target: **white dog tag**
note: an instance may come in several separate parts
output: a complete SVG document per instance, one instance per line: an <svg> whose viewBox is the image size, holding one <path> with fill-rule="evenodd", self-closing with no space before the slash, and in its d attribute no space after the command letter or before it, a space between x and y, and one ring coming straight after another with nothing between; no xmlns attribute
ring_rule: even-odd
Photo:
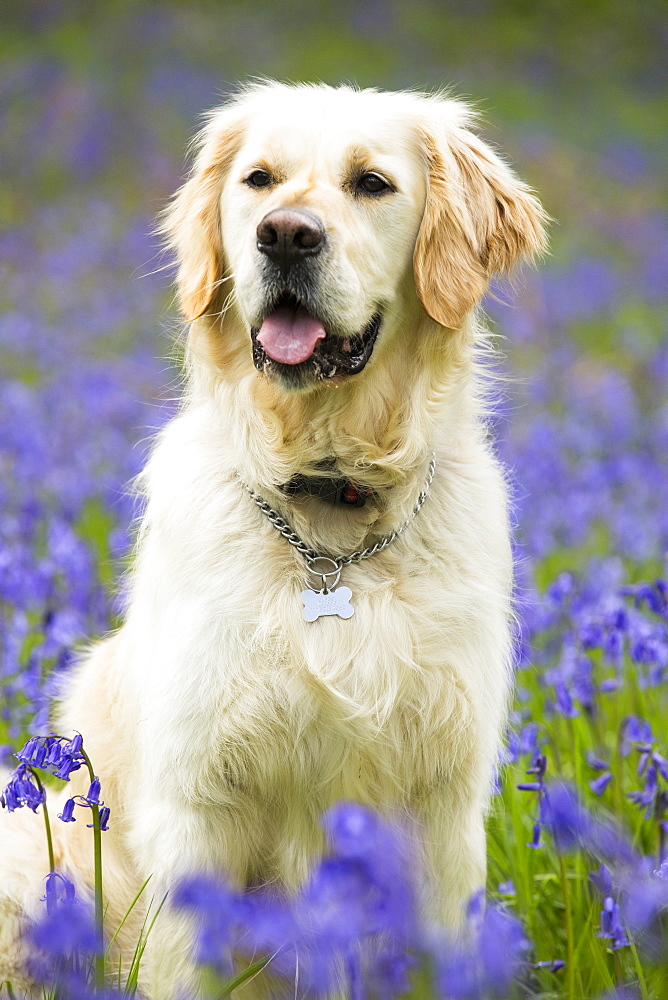
<svg viewBox="0 0 668 1000"><path fill-rule="evenodd" d="M308 589L300 593L304 605L303 616L306 621L312 622L322 616L336 615L344 619L350 618L354 613L354 609L349 602L352 595L350 588L344 586L334 589L316 591Z"/></svg>

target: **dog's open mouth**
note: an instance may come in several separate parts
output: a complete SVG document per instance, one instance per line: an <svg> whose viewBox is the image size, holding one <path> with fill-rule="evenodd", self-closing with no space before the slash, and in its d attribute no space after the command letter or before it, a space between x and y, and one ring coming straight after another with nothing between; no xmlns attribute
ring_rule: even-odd
<svg viewBox="0 0 668 1000"><path fill-rule="evenodd" d="M371 356L381 322L381 313L376 313L365 327L355 335L340 337L329 334L319 319L312 315L294 295L285 295L267 316L260 327L251 327L253 358L256 367L260 372L271 368L293 380L290 370L296 375L310 375L316 378L330 378L355 374L363 369Z"/></svg>

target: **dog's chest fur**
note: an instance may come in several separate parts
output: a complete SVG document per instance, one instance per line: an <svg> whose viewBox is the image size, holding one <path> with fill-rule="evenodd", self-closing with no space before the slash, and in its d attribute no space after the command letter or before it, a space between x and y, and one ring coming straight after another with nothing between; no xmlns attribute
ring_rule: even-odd
<svg viewBox="0 0 668 1000"><path fill-rule="evenodd" d="M305 578L303 559L268 523L246 493L208 427L199 427L197 415L187 414L169 427L149 466L146 524L136 571L135 593L125 630L142 668L132 672L140 703L153 706L138 725L145 753L176 776L190 801L226 805L303 799L317 813L342 796L385 807L412 802L462 770L469 750L469 730L482 697L503 711L506 676L498 661L507 655L503 638L507 634L509 560L501 564L497 554L507 548L504 491L494 463L484 447L458 465L441 461L430 499L406 533L382 553L344 569L343 582L352 589L355 614L351 619L325 618L309 624L302 619L300 595ZM497 743L496 725L490 727L490 745Z"/></svg>

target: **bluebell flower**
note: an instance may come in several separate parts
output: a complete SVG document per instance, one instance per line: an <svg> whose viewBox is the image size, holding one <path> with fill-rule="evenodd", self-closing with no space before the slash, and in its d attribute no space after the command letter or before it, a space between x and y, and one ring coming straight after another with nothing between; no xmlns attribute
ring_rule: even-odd
<svg viewBox="0 0 668 1000"><path fill-rule="evenodd" d="M665 580L659 579L651 583L641 583L625 586L622 592L633 596L636 606L639 607L645 604L654 613L658 615L665 615L668 609L668 588Z"/></svg>
<svg viewBox="0 0 668 1000"><path fill-rule="evenodd" d="M664 880L668 881L668 858L664 858L659 867L654 873L656 875L660 878Z"/></svg>
<svg viewBox="0 0 668 1000"><path fill-rule="evenodd" d="M557 848L562 851L570 851L584 843L591 828L588 814L581 808L576 792L571 787L562 782L553 782L546 791L541 801L541 809L540 818L541 824L549 826Z"/></svg>
<svg viewBox="0 0 668 1000"><path fill-rule="evenodd" d="M238 913L237 897L231 891L223 880L216 876L203 874L186 878L176 888L171 902L175 907L189 911L195 915L198 921L197 944L197 959L200 963L209 964L226 972L231 972L231 959L230 950L233 940Z"/></svg>
<svg viewBox="0 0 668 1000"><path fill-rule="evenodd" d="M62 780L69 781L69 777L71 773L81 768L81 763L72 757L64 754L61 754L60 760L57 766L54 767L53 774Z"/></svg>
<svg viewBox="0 0 668 1000"><path fill-rule="evenodd" d="M358 859L364 861L370 877L379 889L382 899L382 918L386 931L392 931L406 940L414 936L417 923L416 904L414 895L411 865L411 843L407 833L396 824L380 817L372 810L357 803L341 802L330 808L325 814L322 822L333 850L340 859Z"/></svg>
<svg viewBox="0 0 668 1000"><path fill-rule="evenodd" d="M637 715L629 714L623 719L620 728L620 753L625 757L629 755L637 743L650 743L653 738L651 726L647 720Z"/></svg>
<svg viewBox="0 0 668 1000"><path fill-rule="evenodd" d="M39 806L45 799L45 791L36 785L34 776L28 764L20 764L12 773L0 797L0 805L11 812L25 805L35 812Z"/></svg>
<svg viewBox="0 0 668 1000"><path fill-rule="evenodd" d="M613 678L604 679L599 685L599 691L606 693L612 693L618 690L620 686L620 682L618 678Z"/></svg>
<svg viewBox="0 0 668 1000"><path fill-rule="evenodd" d="M418 964L418 959L401 947L394 950L382 950L374 956L368 976L368 982L370 995L389 999L395 997L400 997L409 992L411 984L411 974Z"/></svg>
<svg viewBox="0 0 668 1000"><path fill-rule="evenodd" d="M507 734L506 751L506 759L508 762L517 763L522 756L530 755L535 756L539 751L539 727L537 723L530 722L525 725L521 726L517 731L510 729Z"/></svg>
<svg viewBox="0 0 668 1000"><path fill-rule="evenodd" d="M485 906L484 895L477 893L469 908L470 927L469 938L466 944L442 944L433 951L440 995L447 996L449 1000L480 1000L492 996L505 997L514 979L524 964L529 945L520 923L504 907L494 904Z"/></svg>
<svg viewBox="0 0 668 1000"><path fill-rule="evenodd" d="M554 782L546 788L540 803L540 824L549 828L554 838L555 844L558 850L568 852L579 848L583 848L593 853L627 864L634 864L637 859L635 853L626 838L611 825L598 820L581 805L576 790L565 782Z"/></svg>
<svg viewBox="0 0 668 1000"><path fill-rule="evenodd" d="M69 780L69 775L82 767L84 759L80 752L80 748L82 744L80 736L72 741L55 735L44 737L30 737L22 750L15 754L19 760L34 767L47 770L62 780Z"/></svg>
<svg viewBox="0 0 668 1000"><path fill-rule="evenodd" d="M254 889L230 898L227 919L234 926L235 946L241 952L250 956L264 955L271 956L272 971L293 981L301 966L301 960L298 956L300 933L297 926L294 900L271 889Z"/></svg>
<svg viewBox="0 0 668 1000"><path fill-rule="evenodd" d="M84 798L89 805L104 805L99 799L101 787L99 779L96 776L89 786L89 790Z"/></svg>
<svg viewBox="0 0 668 1000"><path fill-rule="evenodd" d="M530 963L530 968L541 969L546 969L552 972L559 972L565 967L566 963L563 959L555 959L553 960L542 960L534 963Z"/></svg>
<svg viewBox="0 0 668 1000"><path fill-rule="evenodd" d="M362 858L369 859L381 848L385 846L386 838L381 820L375 812L357 803L351 802L341 802L330 808L323 816L322 823L333 851L341 857Z"/></svg>
<svg viewBox="0 0 668 1000"><path fill-rule="evenodd" d="M627 794L627 798L640 808L645 810L645 818L661 820L668 809L668 761L649 744L640 744L635 747L640 754L637 770L639 776L643 778L643 787Z"/></svg>
<svg viewBox="0 0 668 1000"><path fill-rule="evenodd" d="M382 888L373 878L366 862L359 858L343 857L323 858L313 871L304 892L299 897L297 912L302 926L319 946L327 950L344 949L354 942L385 929L383 920L385 899Z"/></svg>
<svg viewBox="0 0 668 1000"><path fill-rule="evenodd" d="M74 809L75 803L74 798L68 798L63 807L63 811L57 815L62 821L67 823L76 821L74 814Z"/></svg>
<svg viewBox="0 0 668 1000"><path fill-rule="evenodd" d="M663 918L668 909L668 883L659 873L655 872L649 859L642 859L635 864L627 866L619 877L620 888L623 895L625 920L640 945L653 958L663 960L665 956L665 930L663 924Z"/></svg>
<svg viewBox="0 0 668 1000"><path fill-rule="evenodd" d="M29 938L36 947L52 958L68 958L75 952L91 956L97 951L97 936L92 913L84 904L75 899L62 899L54 913L47 914L29 928Z"/></svg>
<svg viewBox="0 0 668 1000"><path fill-rule="evenodd" d="M621 918L621 912L613 882L611 871L605 864L601 864L597 872L589 872L590 880L596 887L603 898L603 907L600 913L600 926L597 936L609 940L614 951L627 946L631 943Z"/></svg>
<svg viewBox="0 0 668 1000"><path fill-rule="evenodd" d="M601 796L613 778L613 776L608 763L589 752L587 755L587 762L590 767L596 771L600 772L597 778L589 780L589 786L592 792L597 796Z"/></svg>
<svg viewBox="0 0 668 1000"><path fill-rule="evenodd" d="M532 766L525 771L526 774L534 776L535 780L520 783L516 787L521 791L537 792L536 818L532 828L532 840L525 845L533 849L538 849L542 846L541 835L541 818L542 802L546 789L546 785L544 779L547 766L547 757L536 752L533 761Z"/></svg>
<svg viewBox="0 0 668 1000"><path fill-rule="evenodd" d="M489 905L486 910L478 935L478 949L483 971L483 986L486 991L491 992L495 991L500 995L507 993L524 960L529 947L529 942L519 921L500 905Z"/></svg>
<svg viewBox="0 0 668 1000"><path fill-rule="evenodd" d="M600 929L597 936L607 939L611 942L611 946L613 950L617 950L621 948L629 946L631 942L628 937L620 916L620 907L613 897L608 896L604 899L603 908L600 914Z"/></svg>
<svg viewBox="0 0 668 1000"><path fill-rule="evenodd" d="M50 914L61 903L73 903L76 899L76 893L74 885L68 878L61 873L52 870L45 878L45 896L43 899L47 905L47 910Z"/></svg>

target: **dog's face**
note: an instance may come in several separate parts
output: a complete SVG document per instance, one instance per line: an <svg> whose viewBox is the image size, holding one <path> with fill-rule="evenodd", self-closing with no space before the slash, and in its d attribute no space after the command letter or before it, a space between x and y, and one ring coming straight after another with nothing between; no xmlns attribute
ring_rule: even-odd
<svg viewBox="0 0 668 1000"><path fill-rule="evenodd" d="M385 107L369 121L352 100L333 104L316 91L305 91L296 102L270 101L265 114L250 117L241 147L230 166L221 197L225 254L234 278L236 301L251 334L255 367L288 386L303 386L321 379L353 377L365 367L391 319L404 275L409 268L426 197L426 178L416 153L413 132L392 121Z"/></svg>
<svg viewBox="0 0 668 1000"><path fill-rule="evenodd" d="M491 275L543 247L542 212L537 201L490 149L466 128L468 113L460 103L435 98L338 88L261 85L210 117L193 174L168 212L165 229L180 258L179 286L186 319L232 309L241 323L246 350L256 369L281 388L305 390L325 380L351 380L383 351L391 350L393 336L412 308L426 311L441 327L457 327L482 294Z"/></svg>

